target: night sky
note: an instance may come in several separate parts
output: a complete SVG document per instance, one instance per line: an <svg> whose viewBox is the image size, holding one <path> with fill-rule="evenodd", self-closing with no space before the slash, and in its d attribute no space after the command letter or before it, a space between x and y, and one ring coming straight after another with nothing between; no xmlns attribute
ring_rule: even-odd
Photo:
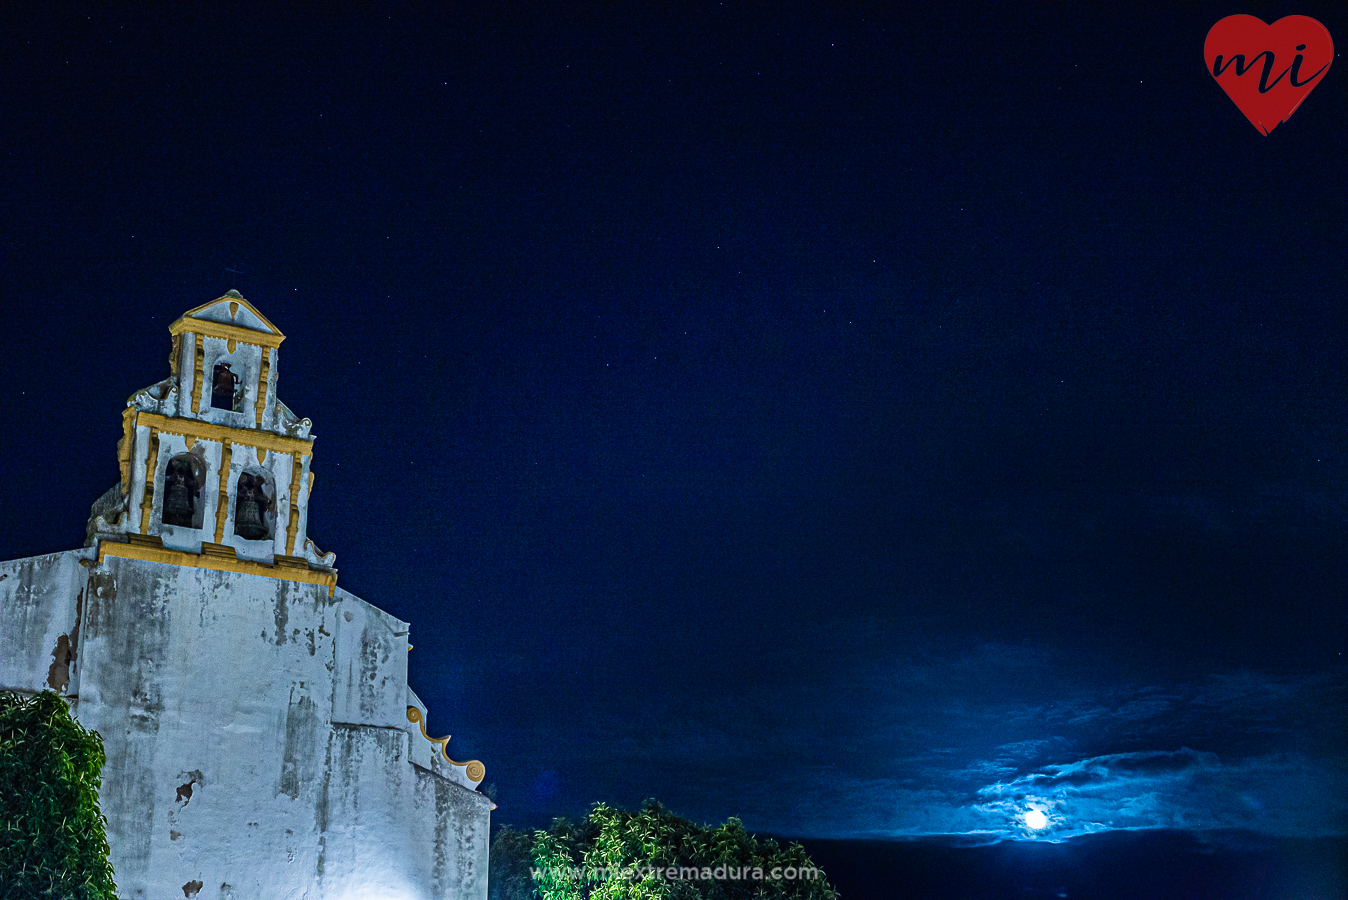
<svg viewBox="0 0 1348 900"><path fill-rule="evenodd" d="M79 547L90 504L117 480L116 445L125 398L168 375L169 323L234 287L283 331L278 394L317 434L310 535L337 558L340 585L412 624L411 679L451 757L482 759L501 823L536 827L602 800L630 807L653 795L684 816L808 839L1097 841L1087 833L1171 829L1205 846L1320 839L1342 851L1348 830L1348 161L1348 66L1339 58L1291 119L1263 137L1204 70L1203 37L1226 14L1312 15L1348 46L1348 9L1337 3L995 6L750 3L344 4L323 11L279 12L270 5L0 5L0 285L3 291L0 559ZM1327 897L1348 884L1342 857L1321 869ZM1034 807L1050 824L1033 833L1021 816Z"/></svg>

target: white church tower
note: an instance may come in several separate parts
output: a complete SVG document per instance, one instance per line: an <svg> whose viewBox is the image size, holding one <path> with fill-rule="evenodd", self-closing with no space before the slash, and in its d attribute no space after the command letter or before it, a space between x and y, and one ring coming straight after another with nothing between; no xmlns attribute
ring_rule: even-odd
<svg viewBox="0 0 1348 900"><path fill-rule="evenodd" d="M454 762L424 730L426 707L407 686L408 625L338 587L334 555L321 553L307 535L308 507L314 484L311 421L294 415L277 397L277 357L284 335L235 291L231 291L172 323L171 376L129 398L118 448L121 481L93 505L86 548L0 564L0 689L27 692L54 689L67 696L77 719L103 736L107 757L100 796L119 894L125 900L292 898L302 900L486 900L490 801L476 790L486 773L480 761Z"/></svg>

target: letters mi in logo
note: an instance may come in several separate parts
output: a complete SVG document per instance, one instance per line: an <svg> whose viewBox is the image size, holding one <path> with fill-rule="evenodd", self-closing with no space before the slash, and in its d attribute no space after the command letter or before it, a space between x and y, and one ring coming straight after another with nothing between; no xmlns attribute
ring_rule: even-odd
<svg viewBox="0 0 1348 900"><path fill-rule="evenodd" d="M1287 121L1327 72L1333 59L1333 44L1328 30L1317 20L1304 16L1287 16L1269 25L1250 15L1233 15L1220 20L1209 30L1204 47L1204 56L1208 71L1251 123L1266 136L1281 123Z"/></svg>

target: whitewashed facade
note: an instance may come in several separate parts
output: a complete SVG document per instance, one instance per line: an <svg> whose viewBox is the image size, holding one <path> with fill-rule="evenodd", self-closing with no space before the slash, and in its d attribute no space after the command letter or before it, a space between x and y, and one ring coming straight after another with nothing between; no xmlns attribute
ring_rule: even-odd
<svg viewBox="0 0 1348 900"><path fill-rule="evenodd" d="M174 322L170 378L131 396L118 449L122 480L94 505L84 549L0 563L0 690L63 692L80 722L102 734L107 756L100 796L120 898L292 898L296 900L486 900L490 803L477 789L485 772L479 761L453 762L424 730L426 707L407 686L408 625L336 586L335 556L320 552L307 535L307 508L313 484L311 422L293 415L276 397L277 351L284 336L233 290Z"/></svg>

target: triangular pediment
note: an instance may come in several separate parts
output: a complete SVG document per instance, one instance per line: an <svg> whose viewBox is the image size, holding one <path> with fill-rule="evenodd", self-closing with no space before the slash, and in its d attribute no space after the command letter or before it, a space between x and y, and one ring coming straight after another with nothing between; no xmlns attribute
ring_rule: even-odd
<svg viewBox="0 0 1348 900"><path fill-rule="evenodd" d="M231 290L221 297L186 312L174 325L180 326L181 330L192 330L183 320L193 319L260 332L275 336L278 342L285 337L279 330L236 291Z"/></svg>

